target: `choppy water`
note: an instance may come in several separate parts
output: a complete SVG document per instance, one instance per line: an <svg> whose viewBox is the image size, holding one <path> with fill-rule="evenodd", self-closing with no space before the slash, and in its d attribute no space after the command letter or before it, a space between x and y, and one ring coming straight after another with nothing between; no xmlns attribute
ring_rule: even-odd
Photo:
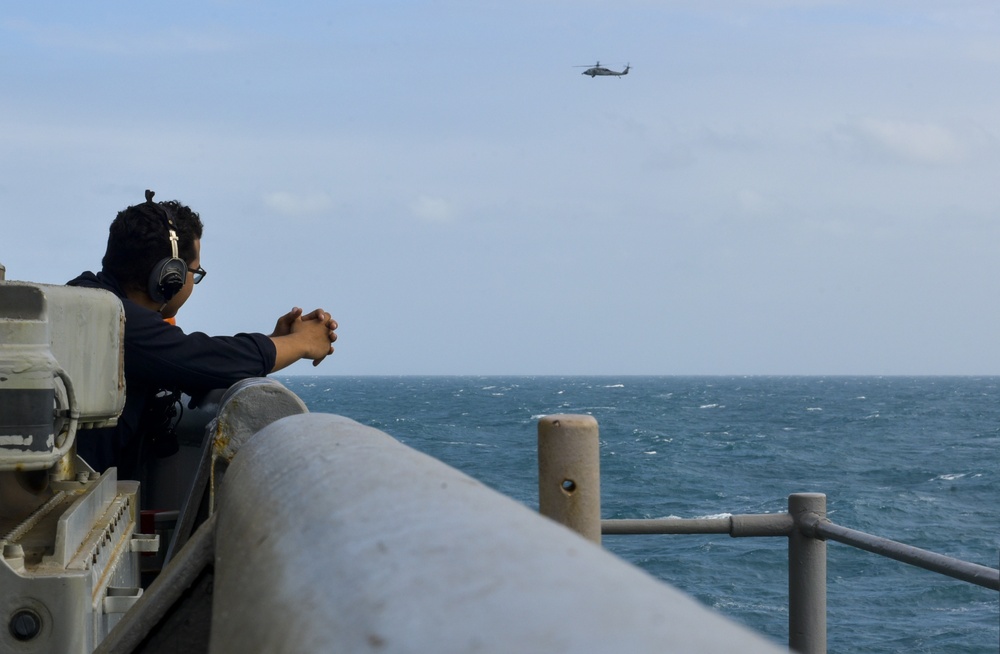
<svg viewBox="0 0 1000 654"><path fill-rule="evenodd" d="M839 524L994 568L1000 566L1000 378L746 377L279 377L315 411L337 413L382 430L537 509L536 425L540 415L583 412L597 417L601 431L602 513L605 518L700 517L723 514L783 512L791 492L825 492L829 518ZM832 542L828 547L828 636L830 652L1000 652L1000 594ZM735 539L719 535L605 536L604 547L780 643L787 643L787 542L780 538Z"/></svg>

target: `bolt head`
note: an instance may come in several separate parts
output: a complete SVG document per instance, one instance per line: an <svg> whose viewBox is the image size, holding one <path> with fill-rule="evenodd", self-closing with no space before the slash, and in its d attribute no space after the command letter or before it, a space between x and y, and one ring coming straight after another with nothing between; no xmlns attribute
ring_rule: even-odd
<svg viewBox="0 0 1000 654"><path fill-rule="evenodd" d="M23 608L16 611L11 618L9 625L9 629L12 636L17 640L22 642L29 641L38 636L42 628L42 622L40 617L34 610Z"/></svg>

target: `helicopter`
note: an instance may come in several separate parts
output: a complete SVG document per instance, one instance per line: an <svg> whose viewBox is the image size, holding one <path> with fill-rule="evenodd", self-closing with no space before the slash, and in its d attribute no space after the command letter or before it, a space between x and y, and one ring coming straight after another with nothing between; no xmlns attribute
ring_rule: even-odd
<svg viewBox="0 0 1000 654"><path fill-rule="evenodd" d="M583 67L588 68L581 74L590 76L593 78L597 76L613 76L620 77L628 74L630 67L629 63L626 65L623 71L619 72L601 66L598 60L593 67L586 65L576 67Z"/></svg>

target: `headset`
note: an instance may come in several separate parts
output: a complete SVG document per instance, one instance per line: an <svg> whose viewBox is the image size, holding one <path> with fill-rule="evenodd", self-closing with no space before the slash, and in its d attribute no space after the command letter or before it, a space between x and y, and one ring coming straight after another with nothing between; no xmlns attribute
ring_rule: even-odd
<svg viewBox="0 0 1000 654"><path fill-rule="evenodd" d="M188 271L187 263L179 257L178 248L178 238L174 224L166 208L153 202L154 191L145 190L146 201L162 216L168 232L171 248L171 257L162 259L153 268L149 276L147 291L152 300L161 304L165 304L181 290L185 284Z"/></svg>

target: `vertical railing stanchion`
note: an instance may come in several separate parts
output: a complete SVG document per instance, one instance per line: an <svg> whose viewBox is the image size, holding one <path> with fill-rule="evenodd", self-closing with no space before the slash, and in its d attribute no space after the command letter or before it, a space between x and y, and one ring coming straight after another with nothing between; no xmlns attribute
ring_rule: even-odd
<svg viewBox="0 0 1000 654"><path fill-rule="evenodd" d="M826 601L826 579L827 565L825 541L814 536L816 521L826 518L826 495L818 493L791 494L788 499L788 510L796 525L789 536L789 648L800 654L826 654L827 648Z"/></svg>
<svg viewBox="0 0 1000 654"><path fill-rule="evenodd" d="M550 415L539 419L538 426L539 507L540 513L574 530L597 544L601 542L600 474L598 425L596 419L588 415Z"/></svg>

